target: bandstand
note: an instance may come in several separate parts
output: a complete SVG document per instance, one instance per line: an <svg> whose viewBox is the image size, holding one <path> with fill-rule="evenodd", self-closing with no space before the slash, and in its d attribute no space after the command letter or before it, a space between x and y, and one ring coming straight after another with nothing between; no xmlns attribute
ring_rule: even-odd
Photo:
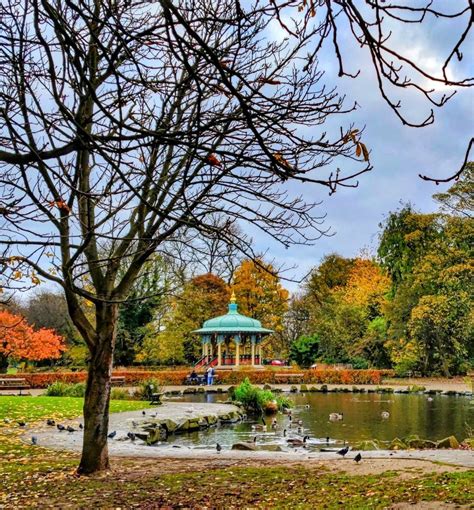
<svg viewBox="0 0 474 510"><path fill-rule="evenodd" d="M262 328L261 321L239 314L234 292L232 293L227 314L207 320L200 329L192 331L200 335L202 344L202 357L196 366L201 367L208 365L224 368L236 368L242 365L258 367L262 365L262 341L265 336L272 334L273 330Z"/></svg>

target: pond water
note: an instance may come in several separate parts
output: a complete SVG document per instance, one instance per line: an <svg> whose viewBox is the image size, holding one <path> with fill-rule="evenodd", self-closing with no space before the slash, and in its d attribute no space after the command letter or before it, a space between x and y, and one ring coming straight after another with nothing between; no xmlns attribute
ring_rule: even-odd
<svg viewBox="0 0 474 510"><path fill-rule="evenodd" d="M460 396L394 394L310 393L289 395L295 405L292 411L293 419L291 426L288 416L279 413L275 416L278 423L276 430L272 430L270 426L273 417L264 417L268 425L266 432L252 430L252 424L261 423L259 418L229 426L223 426L189 434L170 437L170 444L187 446L191 448L212 448L218 442L225 448L230 448L235 443L241 441L252 441L255 436L259 445L270 444L286 445L286 438L309 435L308 449L318 449L328 444L333 447L346 443L352 444L364 440L376 439L383 441L390 441L396 437L402 438L415 433L425 439L438 440L454 434L460 441L467 437L467 425L474 428L474 407L472 397ZM218 402L225 401L226 395L210 394L208 395L189 395L175 400L191 402ZM329 420L329 413L343 413L343 420L333 422ZM380 415L384 411L389 412L389 418L385 419ZM299 432L296 422L302 420L302 428ZM286 428L287 437L282 434Z"/></svg>

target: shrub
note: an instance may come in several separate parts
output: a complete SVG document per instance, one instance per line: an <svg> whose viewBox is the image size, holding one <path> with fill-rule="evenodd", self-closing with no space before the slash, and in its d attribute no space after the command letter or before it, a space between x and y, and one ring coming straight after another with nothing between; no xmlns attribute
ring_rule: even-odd
<svg viewBox="0 0 474 510"><path fill-rule="evenodd" d="M138 389L135 394L136 397L142 400L151 400L152 394L155 393L160 393L162 390L160 383L157 379L153 378L149 378L141 382Z"/></svg>
<svg viewBox="0 0 474 510"><path fill-rule="evenodd" d="M84 397L85 393L85 383L68 384L60 381L56 381L47 387L46 394L48 396L54 396L77 397Z"/></svg>
<svg viewBox="0 0 474 510"><path fill-rule="evenodd" d="M294 404L292 400L285 396L279 395L277 396L276 397L276 401L278 406L278 410L281 411L285 409L291 408Z"/></svg>
<svg viewBox="0 0 474 510"><path fill-rule="evenodd" d="M126 390L119 388L112 388L111 393L111 400L129 400L132 398L131 397L130 393Z"/></svg>
<svg viewBox="0 0 474 510"><path fill-rule="evenodd" d="M240 385L236 387L233 395L233 399L241 403L248 412L263 412L267 403L277 399L276 398L271 391L261 389L251 384L248 378L245 378L243 382Z"/></svg>

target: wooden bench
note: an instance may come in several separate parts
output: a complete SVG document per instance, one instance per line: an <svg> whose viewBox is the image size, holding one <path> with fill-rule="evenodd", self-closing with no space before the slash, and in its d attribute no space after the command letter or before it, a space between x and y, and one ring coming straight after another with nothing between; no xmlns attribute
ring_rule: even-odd
<svg viewBox="0 0 474 510"><path fill-rule="evenodd" d="M123 376L112 376L111 379L111 385L114 386L124 386L125 384L125 377Z"/></svg>
<svg viewBox="0 0 474 510"><path fill-rule="evenodd" d="M286 379L288 383L289 382L302 382L303 378L303 374L287 373L278 373L276 374L275 375L275 379Z"/></svg>
<svg viewBox="0 0 474 510"><path fill-rule="evenodd" d="M30 389L31 387L24 378L0 378L0 390L19 390L19 395L22 395L22 390L26 389Z"/></svg>

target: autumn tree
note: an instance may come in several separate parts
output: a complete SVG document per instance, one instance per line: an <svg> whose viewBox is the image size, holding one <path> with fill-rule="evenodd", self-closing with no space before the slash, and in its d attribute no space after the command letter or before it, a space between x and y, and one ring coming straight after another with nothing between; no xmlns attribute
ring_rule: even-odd
<svg viewBox="0 0 474 510"><path fill-rule="evenodd" d="M0 370L8 368L8 359L18 361L22 360L29 361L36 361L56 359L60 357L62 352L65 350L64 339L52 329L40 328L35 331L26 321L22 316L13 314L4 310L0 310Z"/></svg>
<svg viewBox="0 0 474 510"><path fill-rule="evenodd" d="M120 302L125 302L146 261L156 252L166 252L168 242L179 241L182 230L193 229L212 237L217 235L230 245L238 244L232 232L216 231L209 218L217 213L234 220L248 222L286 245L308 242L325 233L313 205L291 195L290 181L319 185L332 193L340 186L356 186L354 177L370 170L369 153L357 129L348 124L333 132L321 127L330 116L353 111L331 86L325 85L316 55L327 37L338 43L336 31L343 14L363 30L356 40L371 51L381 77L403 88L411 88L391 61L383 33L375 28L382 12L393 20L398 12L418 14L424 10L375 4L376 25L358 12L354 2L320 2L326 22L319 24L313 7L307 14L315 23L291 22L291 39L276 41L267 38L272 21L282 22L281 9L292 8L296 14L299 2L242 5L235 1L163 0L154 3L93 0L54 2L7 0L0 5L0 133L2 248L2 288L17 290L49 280L63 287L71 319L88 347L90 359L84 407L84 443L79 472L88 473L108 467L107 433L111 374ZM469 81L452 82L445 74L438 83L465 86ZM459 55L464 35L446 62ZM86 312L83 303L92 303L93 321ZM247 256L253 256L251 245L246 244ZM466 9L448 15L460 17ZM343 8L341 17L333 10Z"/></svg>
<svg viewBox="0 0 474 510"><path fill-rule="evenodd" d="M474 267L472 263L472 247L474 243L474 221L468 215L458 214L454 215L440 214L421 214L405 208L390 215L382 236L384 250L381 257L382 264L388 264L389 272L391 267L403 268L394 279L396 285L386 308L387 328L387 344L397 371L402 374L416 369L426 375L437 373L445 375L465 372L474 353L472 342L474 327L472 312L474 290L473 285ZM411 245L413 259L407 264L407 245ZM392 232L393 225L397 225L397 230ZM392 239L395 246L388 247ZM456 198L445 197L450 201ZM386 259L386 252L391 255Z"/></svg>
<svg viewBox="0 0 474 510"><path fill-rule="evenodd" d="M140 361L153 361L161 363L195 363L201 356L201 344L199 338L191 332L201 327L202 323L206 320L226 313L230 295L229 288L222 278L209 273L197 276L186 283L181 293L171 299L169 311L161 322L161 330L157 330L153 322L149 325L142 349L137 356Z"/></svg>
<svg viewBox="0 0 474 510"><path fill-rule="evenodd" d="M390 288L390 280L374 260L359 258L347 259L334 254L325 257L320 265L312 271L305 287L305 301L308 312L306 331L307 335L316 335L319 342L319 355L322 360L328 362L350 362L354 364L384 366L387 362L384 344L386 338L373 334L380 330L380 321L383 316L386 297Z"/></svg>
<svg viewBox="0 0 474 510"><path fill-rule="evenodd" d="M274 330L274 334L269 337L267 349L270 355L281 355L285 353L285 346L282 341L284 315L288 309L289 292L282 285L280 279L274 267L260 258L253 260L248 259L242 261L235 271L232 287L235 293L240 313L261 321L264 327Z"/></svg>

